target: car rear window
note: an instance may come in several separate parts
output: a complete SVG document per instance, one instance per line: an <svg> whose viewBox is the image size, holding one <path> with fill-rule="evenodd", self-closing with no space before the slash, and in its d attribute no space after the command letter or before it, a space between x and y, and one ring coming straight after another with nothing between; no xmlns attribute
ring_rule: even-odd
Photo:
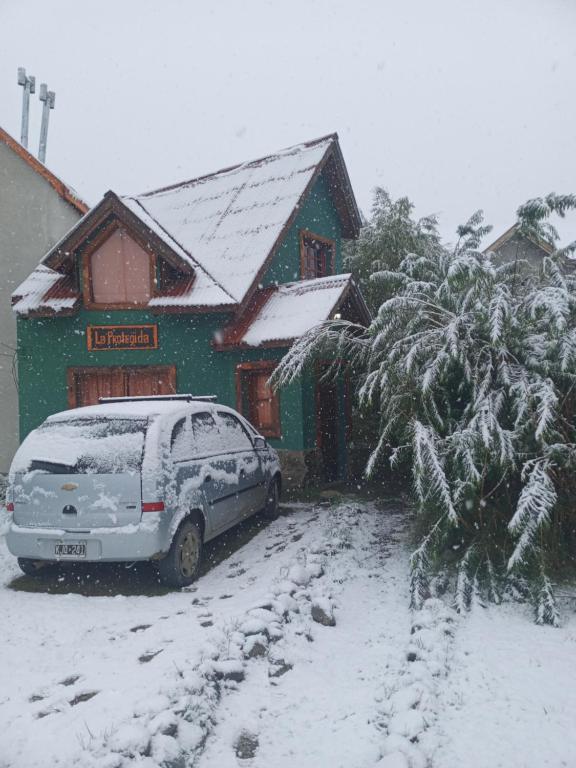
<svg viewBox="0 0 576 768"><path fill-rule="evenodd" d="M146 430L149 421L134 419L79 419L74 420L47 422L30 434L23 443L14 458L13 471L21 473L36 470L50 472L90 474L95 473L100 474L133 473L141 470Z"/></svg>

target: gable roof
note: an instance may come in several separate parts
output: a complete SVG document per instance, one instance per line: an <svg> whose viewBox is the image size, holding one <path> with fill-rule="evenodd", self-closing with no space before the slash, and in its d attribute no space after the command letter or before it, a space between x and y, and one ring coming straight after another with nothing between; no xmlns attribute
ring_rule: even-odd
<svg viewBox="0 0 576 768"><path fill-rule="evenodd" d="M168 292L153 296L147 304L152 308L163 308L165 312L175 308L199 307L201 309L233 309L236 303L187 252L137 206L128 205L112 192L108 192L100 203L77 222L43 259L41 263L12 294L12 309L19 315L69 313L76 311L80 303L80 289L74 285L71 276L73 261L72 252L95 230L113 221L126 226L132 234L138 234L142 245L149 247L184 273L181 283ZM63 298L75 299L71 302L54 301ZM43 284L47 288L42 292Z"/></svg>
<svg viewBox="0 0 576 768"><path fill-rule="evenodd" d="M82 214L86 213L88 209L88 205L80 199L75 191L56 176L42 163L8 133L0 127L0 141L8 147L31 168L49 183L61 198Z"/></svg>
<svg viewBox="0 0 576 768"><path fill-rule="evenodd" d="M120 197L109 191L100 203L83 217L41 261L44 266L65 274L71 267L71 253L111 215L124 222L129 229L140 232L141 238L168 260L177 265L193 277L171 294L152 297L148 306L168 311L182 309L193 311L233 310L250 302L271 259L297 215L301 204L320 174L324 174L346 237L356 237L359 231L361 219L335 133L320 139L297 145L260 159L224 169L215 173L141 195ZM16 312L43 311L42 299L35 289L27 301L20 303L27 287L24 283L13 295L13 305Z"/></svg>
<svg viewBox="0 0 576 768"><path fill-rule="evenodd" d="M490 245L484 249L483 253L486 254L497 251L501 248L510 240L515 236L522 237L530 241L548 255L554 251L551 245L542 240L536 240L535 238L522 234L518 232L519 224L516 223L507 230Z"/></svg>
<svg viewBox="0 0 576 768"><path fill-rule="evenodd" d="M339 309L353 310L363 323L368 324L371 318L370 313L353 279L351 274L341 274L278 285L261 289L256 294L246 315L225 334L222 343L216 346L222 348L237 346L257 347L264 346L288 346L296 339L318 324L331 318Z"/></svg>
<svg viewBox="0 0 576 768"><path fill-rule="evenodd" d="M123 202L135 210L136 205L184 248L237 303L243 302L297 213L300 203L322 170L326 167L331 193L334 198L346 235L352 237L358 234L360 217L340 151L336 133L320 139L295 146L266 157L222 170L212 174L134 197L122 197Z"/></svg>

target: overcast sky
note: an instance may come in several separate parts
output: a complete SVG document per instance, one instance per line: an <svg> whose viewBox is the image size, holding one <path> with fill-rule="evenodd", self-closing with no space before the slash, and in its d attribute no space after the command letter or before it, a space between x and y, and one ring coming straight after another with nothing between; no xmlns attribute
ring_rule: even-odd
<svg viewBox="0 0 576 768"><path fill-rule="evenodd" d="M189 178L337 130L359 205L369 213L373 186L385 186L394 196L409 195L420 214L438 212L446 237L477 208L483 208L497 235L514 221L515 208L527 198L552 191L576 192L575 114L576 110L576 0L184 0L0 0L0 125L18 139L20 134L21 90L15 82L18 65L56 91L56 107L50 117L47 165L78 191L87 202L94 205L108 188L120 193L139 192ZM30 149L37 154L41 105L36 94L32 102Z"/></svg>

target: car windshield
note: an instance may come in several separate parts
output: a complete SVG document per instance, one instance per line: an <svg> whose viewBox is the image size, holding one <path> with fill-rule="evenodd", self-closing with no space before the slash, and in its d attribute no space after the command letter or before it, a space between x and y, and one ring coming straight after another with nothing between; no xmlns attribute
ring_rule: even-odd
<svg viewBox="0 0 576 768"><path fill-rule="evenodd" d="M141 471L145 435L148 421L135 419L78 419L72 420L47 422L30 434L19 449L14 460L13 471L22 473L36 470L54 473L87 473L110 474Z"/></svg>

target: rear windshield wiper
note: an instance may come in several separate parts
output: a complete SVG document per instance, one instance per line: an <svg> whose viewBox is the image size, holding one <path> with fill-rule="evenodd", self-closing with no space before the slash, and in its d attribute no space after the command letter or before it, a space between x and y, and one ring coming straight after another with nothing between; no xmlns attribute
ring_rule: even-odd
<svg viewBox="0 0 576 768"><path fill-rule="evenodd" d="M55 474L75 474L77 471L76 466L72 465L68 465L61 463L39 460L32 460L30 464L29 471L40 470Z"/></svg>

